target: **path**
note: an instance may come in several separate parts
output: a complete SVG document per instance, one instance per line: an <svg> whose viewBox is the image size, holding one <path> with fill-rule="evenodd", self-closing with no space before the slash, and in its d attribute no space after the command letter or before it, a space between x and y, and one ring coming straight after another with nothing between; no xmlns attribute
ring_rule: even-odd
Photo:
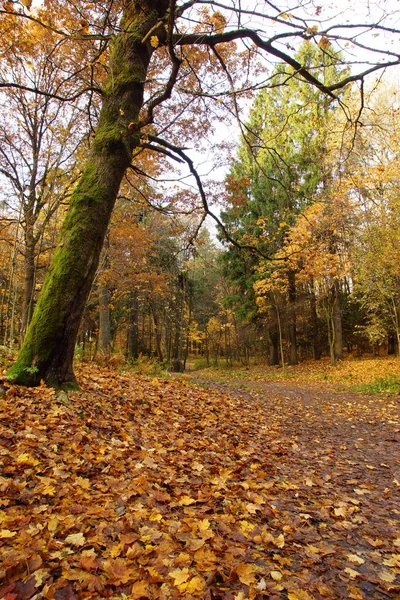
<svg viewBox="0 0 400 600"><path fill-rule="evenodd" d="M274 504L277 510L285 515L287 522L296 524L300 550L307 540L310 584L322 595L310 597L371 598L400 598L400 398L387 398L350 393L324 384L300 384L283 382L235 381L231 383L220 383L208 380L205 376L196 374L190 380L196 384L228 394L238 399L243 409L245 405L254 418L243 424L245 435L259 437L266 428L265 442L276 457L275 474L283 484ZM300 554L293 560L301 563ZM320 577L321 586L314 581ZM325 552L320 550L326 544Z"/></svg>

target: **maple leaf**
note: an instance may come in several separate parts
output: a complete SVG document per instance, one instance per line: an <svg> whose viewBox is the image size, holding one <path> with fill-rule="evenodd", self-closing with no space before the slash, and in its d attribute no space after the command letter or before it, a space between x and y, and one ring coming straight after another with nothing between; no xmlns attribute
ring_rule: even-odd
<svg viewBox="0 0 400 600"><path fill-rule="evenodd" d="M24 464L28 465L35 466L39 464L39 461L27 453L22 453L17 457L16 462L19 464Z"/></svg>
<svg viewBox="0 0 400 600"><path fill-rule="evenodd" d="M149 582L145 580L139 580L141 581L136 581L133 585L131 589L130 598L133 600L138 600L141 598L151 598L151 596L148 589Z"/></svg>
<svg viewBox="0 0 400 600"><path fill-rule="evenodd" d="M74 546L83 546L86 540L82 532L79 533L73 534L68 535L65 539L65 542Z"/></svg>
<svg viewBox="0 0 400 600"><path fill-rule="evenodd" d="M288 600L314 600L312 596L307 592L304 590L299 589L288 592Z"/></svg>
<svg viewBox="0 0 400 600"><path fill-rule="evenodd" d="M349 561L360 565L365 563L365 560L361 557L356 554L352 554L350 553L346 555Z"/></svg>
<svg viewBox="0 0 400 600"><path fill-rule="evenodd" d="M193 594L197 592L201 593L204 591L205 587L205 583L203 579L199 576L198 575L194 577L186 584L186 588L185 591L189 594ZM179 588L181 587L180 585Z"/></svg>
<svg viewBox="0 0 400 600"><path fill-rule="evenodd" d="M256 574L256 569L253 565L245 563L241 563L234 569L239 578L240 582L246 585L250 585L256 581L255 572Z"/></svg>
<svg viewBox="0 0 400 600"><path fill-rule="evenodd" d="M169 572L168 576L174 579L174 586L178 586L184 583L190 578L190 574L189 569L185 567L186 568L180 569L176 569L170 572Z"/></svg>
<svg viewBox="0 0 400 600"><path fill-rule="evenodd" d="M106 574L110 581L115 585L119 585L127 583L135 577L135 571L130 567L125 559L121 558L116 558L103 561L102 565L102 569Z"/></svg>
<svg viewBox="0 0 400 600"><path fill-rule="evenodd" d="M352 579L354 579L360 576L360 573L356 571L355 570L348 567L347 566L344 570L345 573Z"/></svg>
<svg viewBox="0 0 400 600"><path fill-rule="evenodd" d="M187 495L185 495L179 500L178 504L182 506L188 506L192 504L196 503L196 500Z"/></svg>
<svg viewBox="0 0 400 600"><path fill-rule="evenodd" d="M393 583L396 579L396 573L394 572L395 571L391 572L385 570L378 573L379 578L383 581L387 583Z"/></svg>
<svg viewBox="0 0 400 600"><path fill-rule="evenodd" d="M11 531L6 529L2 529L1 531L0 529L0 538L11 538L18 534L17 533L16 531Z"/></svg>

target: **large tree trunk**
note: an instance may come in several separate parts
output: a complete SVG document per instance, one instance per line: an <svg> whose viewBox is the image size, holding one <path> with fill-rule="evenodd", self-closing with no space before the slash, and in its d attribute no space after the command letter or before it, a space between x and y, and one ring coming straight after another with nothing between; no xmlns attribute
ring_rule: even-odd
<svg viewBox="0 0 400 600"><path fill-rule="evenodd" d="M132 123L138 122L140 109L143 103L144 84L151 55L153 50L149 41L143 44L142 39L165 13L168 7L168 0L142 0L133 2L126 2L119 33L114 40L110 57L108 80L104 91L99 122L90 153L79 183L71 198L71 203L62 228L60 243L57 248L17 361L9 372L9 378L19 383L31 385L37 384L42 380L55 387L77 385L72 364L76 337L84 308L98 264L103 242L122 178L131 161L132 153L140 138L140 133L131 134Z"/></svg>

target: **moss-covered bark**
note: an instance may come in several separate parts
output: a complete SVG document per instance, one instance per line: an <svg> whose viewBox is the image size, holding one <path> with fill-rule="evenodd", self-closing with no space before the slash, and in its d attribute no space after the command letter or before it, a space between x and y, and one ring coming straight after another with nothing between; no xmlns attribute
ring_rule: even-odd
<svg viewBox="0 0 400 600"><path fill-rule="evenodd" d="M160 18L164 16L168 6L168 0L138 0L127 3L120 27L121 32L114 39L110 58L109 75L104 94L99 122L90 153L79 183L72 196L69 210L62 228L61 237L18 358L8 375L11 380L24 385L37 385L42 380L56 387L75 385L76 381L72 366L75 343L81 318L97 267L104 238L122 178L131 161L132 151L138 142L139 134L129 136L129 124L138 120L143 101L144 82L153 49L149 43L142 44L141 40Z"/></svg>

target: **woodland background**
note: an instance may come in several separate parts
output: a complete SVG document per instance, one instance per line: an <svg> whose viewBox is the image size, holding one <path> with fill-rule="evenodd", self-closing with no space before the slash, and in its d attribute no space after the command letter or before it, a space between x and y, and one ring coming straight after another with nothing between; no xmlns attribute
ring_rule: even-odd
<svg viewBox="0 0 400 600"><path fill-rule="evenodd" d="M292 67L277 61L271 66L258 65L260 85L244 86L238 100L216 94L206 102L199 94L188 102L182 90L172 106L168 105L169 133L179 147L190 147L197 162L211 155L218 158L203 183L203 192L221 220L217 235L208 232L198 194L182 170L177 178L177 158L166 147L161 154L143 142L121 188L92 291L82 319L76 351L78 357L116 363L155 360L164 367L182 371L189 358L192 366L260 362L279 366L328 355L333 363L347 355L400 353L399 190L399 96L395 70L346 87L339 94L339 103L304 81ZM84 43L71 51L71 44L56 44L57 34L32 20L24 22L8 13L2 19L3 49L0 66L3 81L11 70L17 85L1 88L0 151L1 198L0 279L0 338L4 354L15 351L22 341L58 240L61 223L90 145L99 107L95 94L76 94L76 80L67 77L85 53ZM318 79L331 86L351 73L343 54L327 37L315 38L311 37L300 45L295 57ZM188 52L185 86L200 85L191 70L194 64L215 86L221 64L230 66L232 78L239 77L248 55L231 42L212 58L198 46ZM220 10L198 9L199 28L206 24L213 32L225 29L225 19ZM85 35L89 30L89 21L70 16L61 2L53 18ZM236 139L227 136L221 122L229 118L240 117ZM106 54L91 66L100 80L105 69ZM221 182L218 166L227 173ZM6 12L14 3L4 3Z"/></svg>

